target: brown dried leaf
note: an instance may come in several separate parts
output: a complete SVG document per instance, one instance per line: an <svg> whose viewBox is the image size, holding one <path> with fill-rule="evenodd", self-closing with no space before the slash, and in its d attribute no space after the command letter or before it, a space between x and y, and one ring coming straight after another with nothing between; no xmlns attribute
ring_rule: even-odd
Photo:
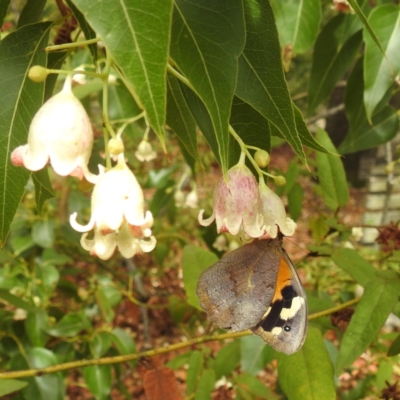
<svg viewBox="0 0 400 400"><path fill-rule="evenodd" d="M183 399L180 393L174 374L172 370L163 366L154 369L148 370L145 374L143 381L143 384L145 391L148 400L181 400Z"/></svg>

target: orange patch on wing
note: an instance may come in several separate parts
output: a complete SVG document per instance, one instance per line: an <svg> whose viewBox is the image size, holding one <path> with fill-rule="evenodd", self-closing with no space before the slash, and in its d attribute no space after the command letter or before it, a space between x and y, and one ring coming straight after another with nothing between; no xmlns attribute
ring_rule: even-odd
<svg viewBox="0 0 400 400"><path fill-rule="evenodd" d="M279 267L277 277L275 291L272 300L272 302L283 299L282 298L282 291L285 287L290 285L292 280L292 272L290 267L283 257L281 255L280 260Z"/></svg>

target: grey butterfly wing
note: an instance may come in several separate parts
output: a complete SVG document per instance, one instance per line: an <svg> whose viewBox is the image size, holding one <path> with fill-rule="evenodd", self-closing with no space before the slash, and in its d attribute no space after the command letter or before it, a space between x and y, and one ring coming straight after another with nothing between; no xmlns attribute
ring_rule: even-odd
<svg viewBox="0 0 400 400"><path fill-rule="evenodd" d="M256 326L260 321L268 307L274 293L277 271L278 271L280 255L274 249L273 240L259 240L243 246L236 250L229 253L219 261L202 273L197 286L197 294L200 300L200 305L207 313L210 320L217 324L220 328L234 332L245 330Z"/></svg>

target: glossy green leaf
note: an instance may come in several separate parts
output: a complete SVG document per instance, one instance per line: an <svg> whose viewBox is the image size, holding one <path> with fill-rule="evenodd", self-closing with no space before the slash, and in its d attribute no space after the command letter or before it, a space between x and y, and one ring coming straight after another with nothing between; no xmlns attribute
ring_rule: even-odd
<svg viewBox="0 0 400 400"><path fill-rule="evenodd" d="M61 373L56 373L47 375L26 379L29 381L29 385L23 389L24 398L28 399L43 400L53 399L56 400L63 400L65 395L65 390ZM58 363L54 353L49 350L42 348L32 348L26 353L29 363L29 368L33 368L37 369L56 365Z"/></svg>
<svg viewBox="0 0 400 400"><path fill-rule="evenodd" d="M11 0L0 0L0 25L3 26L4 19L6 16L7 15L10 3Z"/></svg>
<svg viewBox="0 0 400 400"><path fill-rule="evenodd" d="M76 335L85 328L82 317L81 313L66 313L54 326L47 330L47 333L53 336L58 337L72 337Z"/></svg>
<svg viewBox="0 0 400 400"><path fill-rule="evenodd" d="M287 396L290 400L313 400L317 399L332 400L336 400L336 392L334 382L334 369L328 353L324 344L320 330L313 326L309 326L306 340L302 348L297 352L289 356L279 353L278 362L278 377L280 385Z"/></svg>
<svg viewBox="0 0 400 400"><path fill-rule="evenodd" d="M110 334L112 338L112 340L116 347L118 351L121 355L127 355L136 353L136 345L131 336L125 331L119 328L114 328ZM131 361L130 363L133 369L136 365L136 361Z"/></svg>
<svg viewBox="0 0 400 400"><path fill-rule="evenodd" d="M203 369L203 353L199 351L193 351L190 356L188 364L190 365L187 372L186 387L186 395L189 396L194 393L195 393L198 381L201 373Z"/></svg>
<svg viewBox="0 0 400 400"><path fill-rule="evenodd" d="M33 224L32 229L32 238L35 244L44 248L49 248L53 247L55 238L55 222L51 220L46 220L42 221L37 221Z"/></svg>
<svg viewBox="0 0 400 400"><path fill-rule="evenodd" d="M16 296L12 294L7 290L3 289L0 289L0 298L10 304L16 307L16 308L20 308L29 312L34 312L36 311L36 307L32 304L27 302Z"/></svg>
<svg viewBox="0 0 400 400"><path fill-rule="evenodd" d="M354 16L341 14L331 19L321 32L318 37L314 48L312 68L310 77L308 93L308 114L312 114L316 107L327 99L333 90L338 81L343 75L354 60L362 42L362 36L359 25L355 24L351 24L351 19L358 18Z"/></svg>
<svg viewBox="0 0 400 400"><path fill-rule="evenodd" d="M116 2L112 0L105 0L100 3L90 0L72 0L95 31L100 37L125 77L131 92L136 93L143 107L146 111L151 125L162 141L164 137L164 131L166 100L166 89L165 74L167 63L172 7L172 2L167 0L161 2L154 0L145 1L138 4L123 0Z"/></svg>
<svg viewBox="0 0 400 400"><path fill-rule="evenodd" d="M198 309L200 309L199 301L196 292L197 283L200 275L202 272L213 264L218 261L217 256L213 253L200 247L190 245L184 247L182 258L183 280L188 303Z"/></svg>
<svg viewBox="0 0 400 400"><path fill-rule="evenodd" d="M239 72L236 90L236 95L245 102L249 104L272 124L292 147L298 156L306 163L305 156L296 126L294 113L283 71L279 41L272 10L267 0L258 1L252 0L245 2L245 14L247 31L245 48L239 59ZM264 139L269 140L269 134Z"/></svg>
<svg viewBox="0 0 400 400"><path fill-rule="evenodd" d="M338 208L346 205L349 197L349 195L345 171L340 156L335 155L337 152L327 133L321 129L319 129L316 136L317 141L333 154L326 154L319 152L316 153L316 160L318 171L318 176L322 191L324 201L327 207L335 212Z"/></svg>
<svg viewBox="0 0 400 400"><path fill-rule="evenodd" d="M23 8L19 18L17 28L20 28L28 24L39 22L41 20L41 16L47 1L48 0L28 0Z"/></svg>
<svg viewBox="0 0 400 400"><path fill-rule="evenodd" d="M230 137L228 130L229 115L236 84L238 67L238 58L244 46L245 36L245 29L241 2L233 2L229 0L221 0L217 2L213 0L206 0L199 3L186 0L176 0L173 16L172 35L170 53L174 62L189 81L195 92L203 102L210 116L218 144L218 152L223 172L227 172Z"/></svg>
<svg viewBox="0 0 400 400"><path fill-rule="evenodd" d="M312 46L317 35L321 18L321 5L319 0L302 1L292 0L283 2L278 0L273 0L271 3L276 21L281 46L283 49L290 45L293 50L293 54L303 53Z"/></svg>
<svg viewBox="0 0 400 400"><path fill-rule="evenodd" d="M266 344L259 336L250 335L240 338L241 350L241 367L242 371L246 372L252 375L256 375L257 374L264 369L265 365L263 354L264 349Z"/></svg>
<svg viewBox="0 0 400 400"><path fill-rule="evenodd" d="M92 339L90 344L92 352L94 358L99 358L105 355L106 352L110 349L111 345L112 338L109 332L97 332L92 338Z"/></svg>
<svg viewBox="0 0 400 400"><path fill-rule="evenodd" d="M395 110L391 107L384 104L379 110L377 109L375 114L372 119L372 125L368 122L363 99L364 84L363 79L363 61L361 58L355 66L348 80L345 96L345 108L350 127L345 139L341 144L338 149L341 154L345 154L376 147L391 140L397 133L399 125L399 119Z"/></svg>
<svg viewBox="0 0 400 400"><path fill-rule="evenodd" d="M11 379L3 379L1 380L0 391L0 396L4 396L11 393L21 390L23 388L28 385L28 382L19 380Z"/></svg>
<svg viewBox="0 0 400 400"><path fill-rule="evenodd" d="M400 70L400 9L398 5L390 4L377 7L369 15L368 22L375 33L384 50L386 57L382 53L369 32L364 30L365 51L364 62L364 102L368 120L371 120L374 110L386 92L391 86Z"/></svg>
<svg viewBox="0 0 400 400"><path fill-rule="evenodd" d="M254 146L269 152L271 148L271 138L269 121L265 118L250 105L242 100L235 96L233 100L230 119L230 124L246 145ZM235 141L231 145L229 166L233 166L237 163L240 156L240 147Z"/></svg>
<svg viewBox="0 0 400 400"><path fill-rule="evenodd" d="M240 340L234 340L233 342L228 344L220 350L218 352L215 360L214 369L216 376L217 380L224 376L228 378L237 367L240 361L241 355L241 344Z"/></svg>
<svg viewBox="0 0 400 400"><path fill-rule="evenodd" d="M364 27L364 30L367 30L373 39L375 43L380 50L383 56L385 54L384 50L375 32L371 26L367 18L359 4L357 0L349 0L349 3L353 9L355 13L358 16ZM375 6L380 5L377 3L373 4L370 3L371 8L375 8Z"/></svg>
<svg viewBox="0 0 400 400"><path fill-rule="evenodd" d="M197 138L196 123L187 104L179 84L176 78L168 74L167 81L168 90L167 95L167 123L177 136L179 140L186 149L189 154L196 160L198 160Z"/></svg>
<svg viewBox="0 0 400 400"><path fill-rule="evenodd" d="M38 213L42 214L44 203L48 200L55 197L53 189L48 173L46 168L32 173L32 179L34 183L35 187L35 197Z"/></svg>
<svg viewBox="0 0 400 400"><path fill-rule="evenodd" d="M388 350L388 351L387 355L390 357L400 354L400 333L394 341L393 341Z"/></svg>
<svg viewBox="0 0 400 400"><path fill-rule="evenodd" d="M358 283L364 287L375 277L375 268L362 257L357 251L352 249L341 248L334 251L331 256L336 265L345 271Z"/></svg>
<svg viewBox="0 0 400 400"><path fill-rule="evenodd" d="M44 347L46 342L47 338L46 330L48 326L48 317L44 309L37 309L35 312L29 313L25 321L25 330L28 337L32 345L38 347Z"/></svg>
<svg viewBox="0 0 400 400"><path fill-rule="evenodd" d="M184 85L180 84L181 89L191 113L196 122L197 125L200 129L208 143L217 161L221 165L220 157L219 152L219 146L217 141L215 132L212 121L206 107L200 98L191 90Z"/></svg>
<svg viewBox="0 0 400 400"><path fill-rule="evenodd" d="M392 279L385 279L377 277L366 284L364 293L343 336L336 366L338 373L344 368L349 366L363 353L379 332L391 311L398 300L398 294L400 291L400 281Z"/></svg>
<svg viewBox="0 0 400 400"><path fill-rule="evenodd" d="M96 38L96 33L90 26L87 22L84 16L78 9L71 0L66 0L66 3L71 11L73 15L78 22L79 26L82 30L87 41ZM90 51L93 58L94 63L98 62L97 61L97 44L96 43L88 45Z"/></svg>
<svg viewBox="0 0 400 400"><path fill-rule="evenodd" d="M194 399L197 400L209 400L211 397L211 392L213 391L215 382L215 374L213 370L205 370L201 376L199 382L197 391L196 391Z"/></svg>
<svg viewBox="0 0 400 400"><path fill-rule="evenodd" d="M235 381L237 385L239 393L243 395L244 398L254 399L253 395L257 399L263 399L272 400L279 399L279 397L271 392L271 390L267 387L255 377L251 375L246 373L242 373L236 377ZM249 398L245 395L250 394Z"/></svg>
<svg viewBox="0 0 400 400"><path fill-rule="evenodd" d="M43 98L44 84L34 83L27 78L28 69L33 65L46 65L46 54L42 51L48 42L49 31L51 24L47 23L30 24L23 27L5 37L0 43L0 93L4 93L0 113L0 141L2 145L0 149L0 248L3 244L8 234L11 222L24 193L29 174L24 168L11 166L10 153L18 146L27 142L28 127L34 115L42 104Z"/></svg>
<svg viewBox="0 0 400 400"><path fill-rule="evenodd" d="M83 369L83 373L86 385L93 395L95 396L96 400L107 400L112 388L112 369L110 365L99 366L95 365L94 366L90 366Z"/></svg>

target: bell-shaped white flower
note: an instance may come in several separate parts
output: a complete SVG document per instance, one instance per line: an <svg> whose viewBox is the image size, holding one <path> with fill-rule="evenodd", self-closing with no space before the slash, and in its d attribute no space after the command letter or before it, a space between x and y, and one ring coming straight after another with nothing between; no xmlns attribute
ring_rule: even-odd
<svg viewBox="0 0 400 400"><path fill-rule="evenodd" d="M184 207L191 208L198 208L198 196L197 191L196 189L192 189L187 196L184 203Z"/></svg>
<svg viewBox="0 0 400 400"><path fill-rule="evenodd" d="M150 161L156 158L157 154L153 149L151 145L148 141L147 139L143 139L140 143L138 147L138 149L135 153L136 158L141 162L146 161Z"/></svg>
<svg viewBox="0 0 400 400"><path fill-rule="evenodd" d="M262 179L259 186L261 201L260 211L263 218L263 229L266 235L272 238L276 238L279 230L284 236L290 236L294 234L297 225L293 220L287 217L284 205L280 197L269 188Z"/></svg>
<svg viewBox="0 0 400 400"><path fill-rule="evenodd" d="M215 219L217 226L217 233L228 232L235 235L242 231L252 238L257 238L263 235L262 224L262 218L259 211L260 207L260 196L257 183L255 178L251 171L247 168L244 162L244 157L242 157L238 164L230 169L227 174L227 182L221 177L214 192L213 201L213 214L207 219L203 219L203 215L204 209L200 211L198 219L200 224L204 226L209 226Z"/></svg>
<svg viewBox="0 0 400 400"><path fill-rule="evenodd" d="M118 163L113 169L106 172L102 171L98 181L94 188L91 201L91 208L92 214L89 223L84 226L76 222L77 213L71 214L70 219L71 227L80 232L88 232L94 228L94 239L87 239L87 233L82 236L81 243L84 248L103 259L110 258L117 246L124 257L131 257L138 252L149 252L155 247L156 241L152 235L151 228L153 224L153 217L150 211L144 212L144 199L142 190L134 175L126 165L121 154ZM142 238L149 238L147 241Z"/></svg>
<svg viewBox="0 0 400 400"><path fill-rule="evenodd" d="M55 172L62 176L72 175L81 179L84 175L89 182L96 183L97 176L90 173L87 166L93 145L93 133L89 118L83 106L73 94L71 88L71 77L67 77L62 91L48 100L39 110L34 117L30 126L28 136L28 143L15 149L11 156L12 163L17 166L23 166L33 172L42 169L49 161Z"/></svg>

